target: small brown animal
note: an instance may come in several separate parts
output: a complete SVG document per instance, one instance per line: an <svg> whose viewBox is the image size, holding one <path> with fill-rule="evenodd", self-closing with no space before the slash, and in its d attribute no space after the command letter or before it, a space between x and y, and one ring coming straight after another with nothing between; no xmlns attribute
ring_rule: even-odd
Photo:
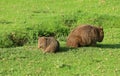
<svg viewBox="0 0 120 76"><path fill-rule="evenodd" d="M38 40L38 48L41 48L44 52L45 54L47 52L54 53L58 51L59 51L59 46L60 48L59 42L53 37L39 37Z"/></svg>
<svg viewBox="0 0 120 76"><path fill-rule="evenodd" d="M71 31L67 39L67 46L72 47L78 47L82 46L95 45L96 43L97 42L102 42L102 41L104 37L104 33L103 28L99 27L97 27L89 25L84 25L76 27L73 31Z"/></svg>

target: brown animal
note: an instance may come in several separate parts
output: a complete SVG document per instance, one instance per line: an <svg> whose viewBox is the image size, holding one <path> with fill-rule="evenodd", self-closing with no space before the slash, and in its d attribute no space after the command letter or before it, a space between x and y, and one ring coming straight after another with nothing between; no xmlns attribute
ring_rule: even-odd
<svg viewBox="0 0 120 76"><path fill-rule="evenodd" d="M97 27L89 25L84 25L76 27L73 31L72 30L67 39L67 46L72 47L78 47L82 46L95 45L96 43L97 42L102 42L102 41L104 37L104 33L103 28L99 27Z"/></svg>
<svg viewBox="0 0 120 76"><path fill-rule="evenodd" d="M59 43L54 37L39 37L38 40L38 48L41 48L44 52L45 54L47 52L54 53L58 51L59 51L59 46L60 48Z"/></svg>

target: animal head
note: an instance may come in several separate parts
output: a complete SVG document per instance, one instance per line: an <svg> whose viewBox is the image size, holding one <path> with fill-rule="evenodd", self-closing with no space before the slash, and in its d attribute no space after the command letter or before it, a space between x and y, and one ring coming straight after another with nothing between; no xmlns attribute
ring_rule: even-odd
<svg viewBox="0 0 120 76"><path fill-rule="evenodd" d="M47 46L46 41L46 37L39 37L38 40L38 45L39 43L38 47L40 48L44 48L43 49Z"/></svg>
<svg viewBox="0 0 120 76"><path fill-rule="evenodd" d="M98 42L102 42L104 37L104 32L102 27L98 27L98 28L99 35Z"/></svg>

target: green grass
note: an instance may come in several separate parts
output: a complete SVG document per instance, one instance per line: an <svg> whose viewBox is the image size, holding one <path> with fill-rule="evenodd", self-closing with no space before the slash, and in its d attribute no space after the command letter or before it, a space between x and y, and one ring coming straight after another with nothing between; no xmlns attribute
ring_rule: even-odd
<svg viewBox="0 0 120 76"><path fill-rule="evenodd" d="M58 1L52 0L28 0L30 1L22 0L0 0L0 46L4 44L5 45L10 45L11 41L7 40L7 34L18 31L19 35L16 36L20 37L24 35L20 34L22 32L28 33L28 38L30 38L28 44L25 45L20 47L0 48L0 76L119 76L120 74L120 40L120 13L119 15L120 9L120 1L118 0L112 1L114 0L56 0ZM66 47L66 38L69 32L75 27L80 24L91 24L97 26L101 25L104 29L105 35L105 37L102 43L98 43L98 45L94 47L82 47L74 49L73 49ZM55 36L60 42L61 47L60 48L60 52L58 52L54 54L43 54L42 50L37 49L37 36L40 35L44 35L48 36L52 34L56 35ZM1 41L5 41L2 44Z"/></svg>

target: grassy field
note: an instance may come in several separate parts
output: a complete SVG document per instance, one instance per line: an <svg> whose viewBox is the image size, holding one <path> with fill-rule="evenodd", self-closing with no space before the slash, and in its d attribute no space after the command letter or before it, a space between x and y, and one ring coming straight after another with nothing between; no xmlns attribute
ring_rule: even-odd
<svg viewBox="0 0 120 76"><path fill-rule="evenodd" d="M120 1L118 0L55 0L27 0L29 1L23 0L0 0L0 55L0 76L119 76L120 74L120 19ZM105 35L104 39L102 43L98 43L95 47L82 47L74 49L73 49L66 47L66 38L70 31L79 24L89 24L97 26L102 26L104 29ZM39 34L39 36L44 35L46 36L53 35L60 41L61 48L60 46L60 52L53 54L43 54L41 50L37 49L37 38ZM14 32L17 34L18 39L22 37L28 36L28 43L23 46L13 47L14 45L7 36Z"/></svg>

